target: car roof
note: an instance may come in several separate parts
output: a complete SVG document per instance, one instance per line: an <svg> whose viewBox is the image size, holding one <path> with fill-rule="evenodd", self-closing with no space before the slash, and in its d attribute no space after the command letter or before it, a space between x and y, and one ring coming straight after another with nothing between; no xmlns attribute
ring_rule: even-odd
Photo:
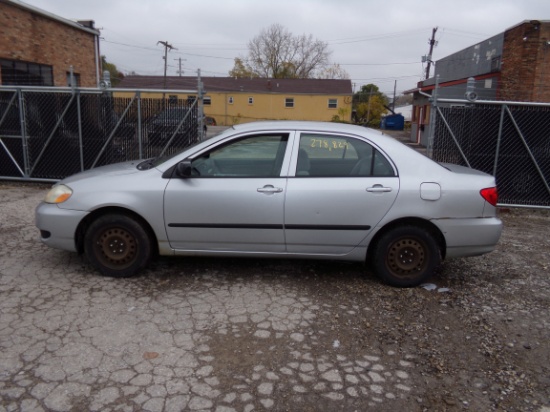
<svg viewBox="0 0 550 412"><path fill-rule="evenodd" d="M291 121L282 120L278 121L259 121L234 125L233 128L237 131L268 130L274 129L283 130L309 130L330 131L347 132L357 134L357 133L361 134L366 130L382 135L381 133L360 126L343 123L330 122L300 121Z"/></svg>
<svg viewBox="0 0 550 412"><path fill-rule="evenodd" d="M386 135L381 131L361 126L351 124L334 122L298 121L293 121L282 120L278 121L259 121L234 125L231 129L237 132L270 131L299 130L311 132L330 133L341 133L362 136L374 141L383 142L385 146L390 145L404 146L402 143Z"/></svg>

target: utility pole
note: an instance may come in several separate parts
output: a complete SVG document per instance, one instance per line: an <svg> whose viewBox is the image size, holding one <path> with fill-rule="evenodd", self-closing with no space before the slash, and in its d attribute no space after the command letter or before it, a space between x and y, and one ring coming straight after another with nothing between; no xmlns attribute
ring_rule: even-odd
<svg viewBox="0 0 550 412"><path fill-rule="evenodd" d="M164 62L164 89L166 89L167 66L167 56L168 50L177 50L172 45L167 42L169 41L158 41L156 45L161 44L164 46L164 58L163 56Z"/></svg>
<svg viewBox="0 0 550 412"><path fill-rule="evenodd" d="M396 90L397 80L395 80L394 83L393 99L392 106L392 110L395 112L396 93Z"/></svg>
<svg viewBox="0 0 550 412"><path fill-rule="evenodd" d="M427 57L426 79L428 79L430 75L430 70L432 62L432 57L433 49L436 44L435 35L438 29L438 27L436 27L432 29L432 36L429 42L430 47L428 56Z"/></svg>
<svg viewBox="0 0 550 412"><path fill-rule="evenodd" d="M179 69L178 71L179 77L182 77L182 75L184 72L182 69L182 60L185 61L186 61L186 59L178 58L179 59L175 59L173 60L179 61Z"/></svg>

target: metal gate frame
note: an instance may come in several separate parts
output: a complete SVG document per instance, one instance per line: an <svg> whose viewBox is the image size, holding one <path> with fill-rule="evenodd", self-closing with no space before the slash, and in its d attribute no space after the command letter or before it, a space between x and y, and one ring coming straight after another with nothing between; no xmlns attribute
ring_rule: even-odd
<svg viewBox="0 0 550 412"><path fill-rule="evenodd" d="M134 153L127 155L124 160L138 160L155 156L160 156L176 150L172 148L180 134L184 132L184 126L196 125L196 138L190 139L189 143L204 139L203 130L202 101L205 92L201 90L129 89L106 89L61 87L0 86L0 179L29 181L56 182L66 176L46 177L37 175L37 165L50 161L48 154L58 142L60 134L67 133L65 125L71 111L73 128L71 136L78 146L78 168L76 172L106 164L105 158L132 111L132 125L135 131L134 137L137 149ZM85 163L85 157L92 155L87 151L82 102L91 96L100 99L111 99L114 105L116 101L120 113L101 142L99 150ZM180 107L187 110L185 115L175 123L169 125L170 136L153 150L148 147L150 143L144 135L148 120L144 114L143 101L158 101L159 108ZM29 134L29 112L32 108L34 115L42 109L41 121L36 125L42 134L39 150L35 138ZM57 110L44 112L45 107L39 107L35 104L31 108L27 103L28 97L34 94L35 96L58 96L45 99L46 105L51 100L57 103ZM163 96L187 94L197 95L197 99L190 101L181 100L175 104L169 99L154 99L141 97L145 94L157 93ZM32 140L38 152L31 156L29 144ZM118 93L131 94L131 98L112 97ZM101 119L106 114L96 113L97 118ZM49 121L51 128L45 127ZM53 111L55 118L49 116ZM178 148L182 150L181 141Z"/></svg>
<svg viewBox="0 0 550 412"><path fill-rule="evenodd" d="M540 112L540 118L548 122L550 118L550 103L521 102L449 99L438 99L436 91L431 99L430 128L427 151L430 158L442 162L449 162L449 156L444 153L454 147L455 153L450 163L461 163L466 166L480 169L495 176L499 187L504 188L499 206L550 209L550 133L539 130L535 133L526 131L520 124L520 114L529 111L536 119L536 113ZM466 136L460 134L459 125L452 123L449 117L455 112L483 110L489 107L496 107L499 111L498 131L496 130L496 141L492 142L479 131L471 131L475 136ZM538 190L537 196L532 197L527 194L523 197L507 196L507 187L515 185L510 176L514 173L519 174L523 173L531 179L527 187L537 186ZM493 153L481 153L479 142L477 142L477 152L468 151L464 145L472 145L472 138L481 140L486 139L485 148L495 147ZM512 155L518 158L517 170L503 170L502 159ZM481 167L474 157L491 156L491 167ZM505 140L514 145L516 150L513 154L507 153L503 146ZM516 141L512 141L510 136L515 137ZM534 144L538 153L534 153Z"/></svg>

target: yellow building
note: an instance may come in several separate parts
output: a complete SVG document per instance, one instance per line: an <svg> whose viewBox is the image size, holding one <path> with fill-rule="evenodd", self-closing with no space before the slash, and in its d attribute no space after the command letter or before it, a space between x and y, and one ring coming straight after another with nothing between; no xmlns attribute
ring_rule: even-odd
<svg viewBox="0 0 550 412"><path fill-rule="evenodd" d="M330 121L336 118L345 121L351 121L352 103L352 88L350 80L319 79L247 79L224 77L201 77L205 89L204 106L205 116L213 117L218 125L230 125L260 120L297 120ZM128 76L116 87L141 90L142 97L153 97L174 99L194 99L197 95L197 77L189 77L137 76ZM119 91L114 94L124 98L125 93Z"/></svg>

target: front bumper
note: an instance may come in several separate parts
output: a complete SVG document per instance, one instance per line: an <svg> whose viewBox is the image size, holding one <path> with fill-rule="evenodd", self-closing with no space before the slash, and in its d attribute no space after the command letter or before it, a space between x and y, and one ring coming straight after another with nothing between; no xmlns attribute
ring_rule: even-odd
<svg viewBox="0 0 550 412"><path fill-rule="evenodd" d="M89 212L75 210L63 209L54 204L50 204L42 202L37 207L35 211L35 224L40 231L41 235L41 241L49 247L71 251L77 251L75 240L76 230L79 224Z"/></svg>

